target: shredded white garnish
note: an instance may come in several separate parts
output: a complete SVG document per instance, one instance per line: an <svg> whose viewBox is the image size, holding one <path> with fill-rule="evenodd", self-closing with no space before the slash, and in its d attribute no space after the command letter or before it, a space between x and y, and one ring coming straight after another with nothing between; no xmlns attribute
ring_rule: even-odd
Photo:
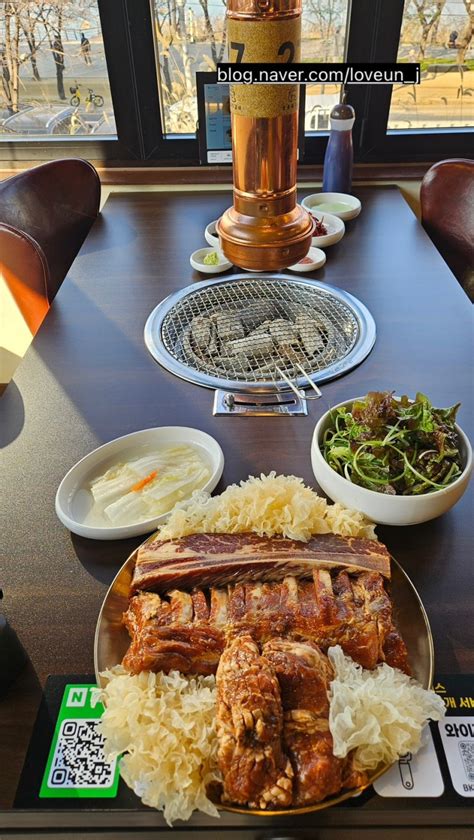
<svg viewBox="0 0 474 840"><path fill-rule="evenodd" d="M433 691L424 689L417 682L400 671L382 663L372 671L364 669L343 653L342 648L338 645L328 649L328 656L335 672L335 679L331 682L329 694L330 704L329 724L334 743L333 750L335 756L342 758L355 749L354 762L358 770L373 770L381 763L392 763L407 752L416 753L421 746L423 729L428 720L440 720L445 714L444 702Z"/></svg>
<svg viewBox="0 0 474 840"><path fill-rule="evenodd" d="M375 539L374 525L359 512L346 508L339 504L330 504L312 489L304 485L303 480L295 476L278 475L272 473L258 477L250 477L245 481L228 486L219 496L211 497L206 491L194 492L190 499L177 504L159 533L159 540L175 539L194 533L234 533L254 531L261 536L282 535L287 538L306 542L315 534L334 533L343 536L365 537Z"/></svg>
<svg viewBox="0 0 474 840"><path fill-rule="evenodd" d="M124 753L120 763L120 773L126 783L148 806L161 810L170 826L176 819L187 820L195 809L214 817L219 817L218 810L206 795L206 788L209 783L220 778L217 767L216 706L215 676L186 677L176 670L168 674L144 672L137 675L129 675L122 666L117 666L100 675L108 682L99 695L105 707L100 726L105 740L104 752L108 761Z"/></svg>

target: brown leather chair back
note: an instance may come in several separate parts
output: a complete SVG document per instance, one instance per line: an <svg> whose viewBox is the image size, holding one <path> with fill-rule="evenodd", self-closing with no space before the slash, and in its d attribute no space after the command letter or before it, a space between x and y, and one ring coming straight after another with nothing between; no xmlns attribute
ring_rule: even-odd
<svg viewBox="0 0 474 840"><path fill-rule="evenodd" d="M37 242L45 255L49 270L49 301L55 296L99 211L100 195L100 181L96 171L90 163L79 159L65 159L50 162L14 176L0 183L0 221L27 234Z"/></svg>
<svg viewBox="0 0 474 840"><path fill-rule="evenodd" d="M4 224L0 224L0 275L6 283L32 334L36 333L49 308L48 292L49 278L48 266L44 255L38 243L27 234Z"/></svg>
<svg viewBox="0 0 474 840"><path fill-rule="evenodd" d="M423 226L447 263L471 299L474 300L474 160L462 159L451 159L436 163L428 171L423 178L420 195Z"/></svg>

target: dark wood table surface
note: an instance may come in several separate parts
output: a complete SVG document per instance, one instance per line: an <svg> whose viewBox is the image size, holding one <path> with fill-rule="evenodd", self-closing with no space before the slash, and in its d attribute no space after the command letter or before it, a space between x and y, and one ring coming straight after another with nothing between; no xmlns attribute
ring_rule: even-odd
<svg viewBox="0 0 474 840"><path fill-rule="evenodd" d="M160 815L147 811L121 813L99 809L85 816L65 811L33 814L10 810L44 681L48 674L92 673L94 628L102 599L116 571L140 539L117 542L90 541L70 534L55 517L54 494L63 475L76 461L101 443L141 428L172 424L197 426L215 436L225 452L225 468L219 489L246 476L272 470L299 475L314 486L310 460L310 441L315 422L325 407L312 402L308 418L213 418L213 392L185 382L164 371L150 357L143 343L143 325L152 308L171 292L200 278L189 266L189 253L204 244L203 228L230 204L230 193L113 193L92 229L24 361L0 401L2 506L2 567L3 609L29 656L30 664L0 704L1 722L0 739L0 830L55 827L126 830L133 826L166 828ZM330 404L379 388L413 395L419 389L441 406L463 401L458 420L472 440L471 304L395 187L359 188L363 209L360 218L348 224L345 238L327 251L327 266L310 276L350 291L368 306L377 324L377 342L370 356L355 370L323 388ZM422 596L433 628L437 673L474 673L473 586L472 567L473 509L471 488L451 512L432 522L409 528L379 527L378 533L412 578ZM466 808L441 809L434 800L416 800L411 810L399 814L386 799L375 820L363 811L332 809L284 823L286 835L312 825L342 839L352 825L402 826L417 825L443 826L473 824ZM188 826L206 834L207 826L254 838L270 827L235 815L225 815L219 824L199 815Z"/></svg>

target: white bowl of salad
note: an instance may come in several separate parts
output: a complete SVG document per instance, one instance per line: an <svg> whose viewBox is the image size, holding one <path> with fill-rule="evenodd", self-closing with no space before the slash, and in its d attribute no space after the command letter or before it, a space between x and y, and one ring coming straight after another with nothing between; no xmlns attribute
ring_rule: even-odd
<svg viewBox="0 0 474 840"><path fill-rule="evenodd" d="M223 473L224 457L219 443L208 434L198 429L188 427L168 426L141 430L115 439L93 450L72 467L62 480L56 495L55 506L58 517L69 530L80 536L102 540L123 539L149 533L165 522L172 508L177 504L190 498L195 490L213 491Z"/></svg>
<svg viewBox="0 0 474 840"><path fill-rule="evenodd" d="M395 397L392 392L372 392L365 396L340 403L322 416L315 427L311 448L312 467L318 485L334 501L360 511L375 523L398 526L419 524L438 517L453 507L463 494L468 484L472 469L472 449L468 438L455 421L458 405L445 409L436 409L425 395L417 394L414 400L407 397Z"/></svg>

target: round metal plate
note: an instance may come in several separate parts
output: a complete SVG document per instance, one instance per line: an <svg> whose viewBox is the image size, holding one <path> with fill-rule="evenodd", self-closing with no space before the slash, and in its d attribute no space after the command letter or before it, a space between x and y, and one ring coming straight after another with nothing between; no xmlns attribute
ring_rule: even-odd
<svg viewBox="0 0 474 840"><path fill-rule="evenodd" d="M419 594L408 576L397 562L392 558L391 594L395 620L407 646L411 665L414 676L424 688L431 688L434 671L434 650L431 630L428 618ZM121 662L130 642L128 634L122 623L122 616L128 607L129 591L137 552L137 548L129 557L117 574L104 599L97 621L94 644L94 665L97 684L102 686L101 673ZM277 816L302 814L327 808L359 794L377 778L389 769L389 765L383 765L372 773L366 786L350 790L311 806L275 811L269 811L236 807L219 804L221 809L251 816ZM152 540L157 535L153 535L144 542Z"/></svg>
<svg viewBox="0 0 474 840"><path fill-rule="evenodd" d="M376 334L375 322L366 307L352 295L329 285L312 280L294 279L284 275L250 275L246 273L223 279L205 281L185 288L169 296L154 309L147 320L144 333L146 346L155 360L168 370L183 379L206 387L249 393L265 393L288 390L288 385L275 370L277 365L300 388L309 387L298 365L302 366L313 382L322 383L342 375L363 361L374 345ZM216 342L214 346L205 341L201 349L194 344L196 318L204 318L206 323L223 316L227 317L228 340ZM268 350L268 341L258 331L276 319L282 331ZM314 350L308 351L309 341L298 340L294 344L294 325L299 318L308 319L304 328L309 339L314 341ZM246 324L244 339L234 328L241 329ZM285 333L285 322L290 330L289 339Z"/></svg>

